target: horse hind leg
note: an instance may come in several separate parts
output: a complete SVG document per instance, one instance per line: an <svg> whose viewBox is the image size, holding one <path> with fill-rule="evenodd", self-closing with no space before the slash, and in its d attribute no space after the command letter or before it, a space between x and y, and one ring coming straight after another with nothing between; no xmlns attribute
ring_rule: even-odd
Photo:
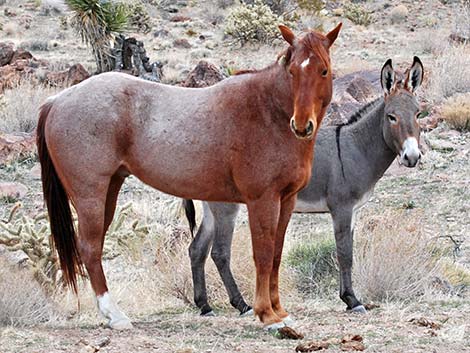
<svg viewBox="0 0 470 353"><path fill-rule="evenodd" d="M114 301L109 293L105 277L102 266L102 253L105 233L111 222L113 217L118 193L123 180L112 177L109 183L104 182L96 183L89 195L84 195L78 198L74 198L74 203L78 214L79 234L79 249L81 258L88 272L91 284L96 296L98 308L102 315L109 320L108 323L111 328L118 329L128 329L133 327L128 317L122 312Z"/></svg>

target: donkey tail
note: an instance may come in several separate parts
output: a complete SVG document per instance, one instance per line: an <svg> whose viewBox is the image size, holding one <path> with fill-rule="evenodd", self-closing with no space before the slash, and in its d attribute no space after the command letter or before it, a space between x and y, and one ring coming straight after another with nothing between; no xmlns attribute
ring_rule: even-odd
<svg viewBox="0 0 470 353"><path fill-rule="evenodd" d="M84 273L77 246L77 239L71 210L68 196L59 178L56 170L50 157L45 137L45 128L47 117L53 105L53 101L47 101L40 109L37 131L37 140L36 140L39 158L41 166L41 174L44 197L48 212L51 228L53 243L58 253L59 257L60 266L62 270L65 284L71 287L76 294L77 290L77 274L83 275Z"/></svg>
<svg viewBox="0 0 470 353"><path fill-rule="evenodd" d="M187 218L192 236L194 237L194 230L196 226L196 214L194 205L193 200L189 199L184 199L183 201L183 205L185 212L185 214Z"/></svg>

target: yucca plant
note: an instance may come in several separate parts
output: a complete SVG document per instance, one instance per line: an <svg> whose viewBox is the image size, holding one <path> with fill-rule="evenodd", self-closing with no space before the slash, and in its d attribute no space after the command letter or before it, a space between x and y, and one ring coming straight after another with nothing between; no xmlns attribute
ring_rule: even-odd
<svg viewBox="0 0 470 353"><path fill-rule="evenodd" d="M72 19L72 25L79 34L84 42L91 47L96 61L97 69L98 73L110 71L114 68L114 60L111 54L111 44L114 39L115 34L124 32L128 28L129 14L128 7L122 3L109 0L65 0L70 9L75 12Z"/></svg>

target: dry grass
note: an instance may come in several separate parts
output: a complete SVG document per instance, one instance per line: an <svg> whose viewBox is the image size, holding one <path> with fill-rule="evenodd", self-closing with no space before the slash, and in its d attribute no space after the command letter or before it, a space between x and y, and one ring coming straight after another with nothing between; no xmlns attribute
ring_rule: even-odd
<svg viewBox="0 0 470 353"><path fill-rule="evenodd" d="M366 220L356 229L356 245L354 254L355 260L353 275L355 286L358 292L365 301L402 300L409 300L423 294L430 288L432 281L439 273L438 261L439 257L437 253L438 245L431 235L426 232L424 224L420 220L422 218L419 212L402 210L398 211L387 210L377 214L368 214L362 219Z"/></svg>
<svg viewBox="0 0 470 353"><path fill-rule="evenodd" d="M57 92L57 89L40 87L28 82L24 81L15 86L15 88L5 91L2 97L0 97L0 131L8 133L17 132L32 132L35 128L37 124L38 110L43 101L49 96L50 96Z"/></svg>
<svg viewBox="0 0 470 353"><path fill-rule="evenodd" d="M460 94L452 97L445 101L442 107L442 115L445 121L453 128L460 131L470 131L470 92L465 94Z"/></svg>
<svg viewBox="0 0 470 353"><path fill-rule="evenodd" d="M439 103L457 93L465 93L470 92L470 45L452 46L449 45L436 59L434 66L434 70L430 73L430 79L427 89L427 95L429 99L435 103Z"/></svg>
<svg viewBox="0 0 470 353"><path fill-rule="evenodd" d="M51 301L46 295L43 290L33 278L33 275L26 269L21 269L13 267L2 258L0 256L0 325L23 326L27 326L49 321L57 317Z"/></svg>

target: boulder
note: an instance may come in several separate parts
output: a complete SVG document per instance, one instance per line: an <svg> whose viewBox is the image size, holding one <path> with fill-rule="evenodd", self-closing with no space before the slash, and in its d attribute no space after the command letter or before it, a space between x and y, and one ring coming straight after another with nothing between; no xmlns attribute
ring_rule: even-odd
<svg viewBox="0 0 470 353"><path fill-rule="evenodd" d="M6 65L10 63L15 51L14 50L14 45L11 43L0 42L0 66L2 66Z"/></svg>
<svg viewBox="0 0 470 353"><path fill-rule="evenodd" d="M28 51L24 49L20 48L16 49L18 50L15 50L10 62L10 63L14 63L18 60L27 60L34 59L33 55Z"/></svg>
<svg viewBox="0 0 470 353"><path fill-rule="evenodd" d="M30 156L36 153L36 145L35 141L36 139L34 134L22 133L24 134L0 134L0 165L6 164L16 159Z"/></svg>
<svg viewBox="0 0 470 353"><path fill-rule="evenodd" d="M224 79L224 76L216 66L212 64L205 61L200 61L197 65L189 74L185 81L180 86L187 87L192 87L197 88L210 86Z"/></svg>
<svg viewBox="0 0 470 353"><path fill-rule="evenodd" d="M27 193L28 192L28 188L23 184L16 182L1 182L0 185L0 199L2 199L7 198L16 200L19 199L23 198Z"/></svg>
<svg viewBox="0 0 470 353"><path fill-rule="evenodd" d="M90 75L86 69L80 64L75 64L67 70L56 72L47 72L45 75L45 80L49 85L54 86L71 86L77 84L90 77Z"/></svg>

